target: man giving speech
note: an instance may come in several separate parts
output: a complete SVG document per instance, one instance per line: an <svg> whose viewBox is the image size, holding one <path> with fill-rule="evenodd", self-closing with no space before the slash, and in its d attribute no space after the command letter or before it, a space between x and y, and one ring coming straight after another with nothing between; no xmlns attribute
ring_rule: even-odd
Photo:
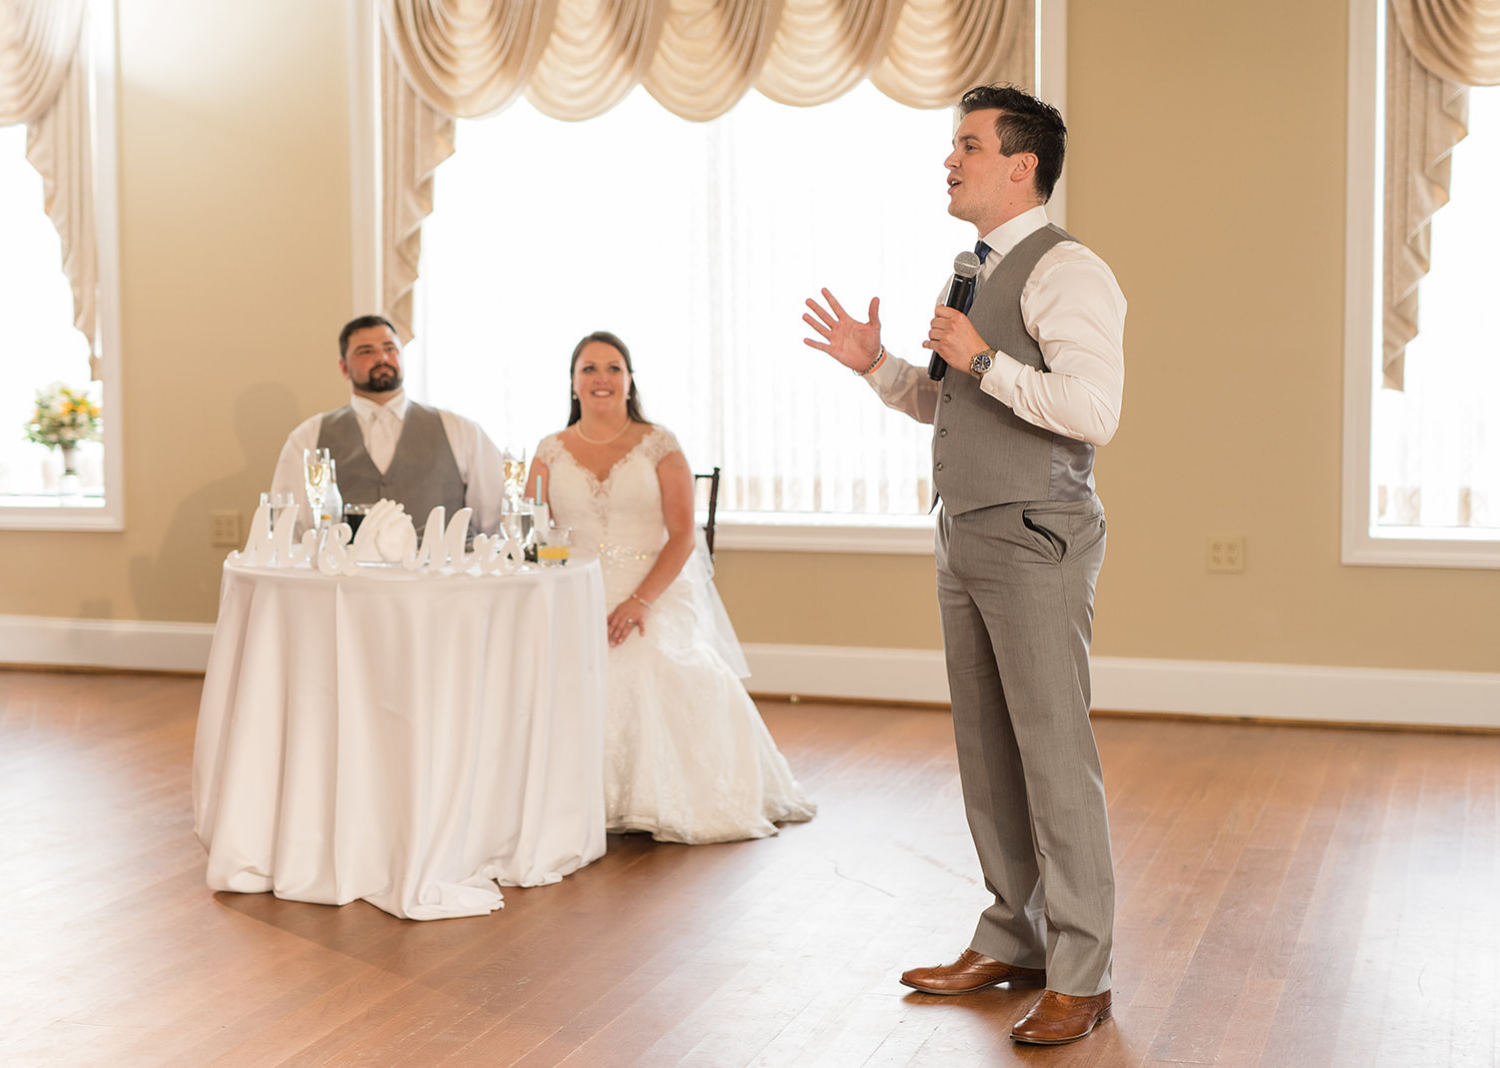
<svg viewBox="0 0 1500 1068"><path fill-rule="evenodd" d="M1089 720L1089 657L1095 585L1105 551L1105 519L1092 474L1094 451L1116 432L1122 396L1124 297L1105 262L1047 219L1046 207L1063 165L1067 130L1057 110L1013 86L984 86L965 93L947 167L950 214L976 226L981 267L969 308L937 307L925 345L948 365L942 380L887 353L880 336L878 298L870 302L867 323L851 317L826 288L803 318L818 336L805 341L866 378L885 404L933 426L933 481L941 503L936 534L937 583L960 773L968 820L992 904L984 909L968 949L952 964L907 970L901 982L929 994L961 995L1003 983L1046 988L1010 1033L1016 1041L1053 1045L1082 1038L1110 1014L1114 883L1101 767Z"/></svg>

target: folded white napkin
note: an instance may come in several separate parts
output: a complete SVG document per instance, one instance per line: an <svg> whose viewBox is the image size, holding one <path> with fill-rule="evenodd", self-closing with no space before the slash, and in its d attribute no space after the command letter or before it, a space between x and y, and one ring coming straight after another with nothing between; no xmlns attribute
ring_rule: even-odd
<svg viewBox="0 0 1500 1068"><path fill-rule="evenodd" d="M399 563L408 552L415 552L418 542L413 521L404 511L402 504L383 498L370 509L361 523L354 539L353 547L355 561L365 563Z"/></svg>

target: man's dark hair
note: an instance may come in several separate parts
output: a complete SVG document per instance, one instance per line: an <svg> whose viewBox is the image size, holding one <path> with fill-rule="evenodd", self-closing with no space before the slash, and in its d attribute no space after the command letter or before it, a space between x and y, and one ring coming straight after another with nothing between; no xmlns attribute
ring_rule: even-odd
<svg viewBox="0 0 1500 1068"><path fill-rule="evenodd" d="M1038 161L1035 176L1036 190L1044 203L1049 200L1062 170L1067 140L1067 129L1059 110L1014 85L989 85L974 88L965 93L958 106L963 117L977 110L997 109L1001 112L995 123L1002 154L1033 153Z"/></svg>
<svg viewBox="0 0 1500 1068"><path fill-rule="evenodd" d="M399 334L393 324L383 316L375 315L365 315L352 320L343 327L339 335L339 343L340 359L346 359L349 341L353 333L360 330L383 326L388 328L397 336L399 344Z"/></svg>

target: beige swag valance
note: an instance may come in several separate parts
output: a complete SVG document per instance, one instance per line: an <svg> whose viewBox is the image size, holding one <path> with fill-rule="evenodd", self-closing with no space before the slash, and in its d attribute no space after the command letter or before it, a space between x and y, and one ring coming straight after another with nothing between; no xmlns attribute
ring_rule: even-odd
<svg viewBox="0 0 1500 1068"><path fill-rule="evenodd" d="M27 158L43 178L45 210L60 235L64 269L74 295L75 326L87 337L92 354L96 337L97 268L93 187L92 124L87 51L82 31L87 0L0 0L0 127L24 123L27 128ZM93 366L94 378L99 377L97 364Z"/></svg>
<svg viewBox="0 0 1500 1068"><path fill-rule="evenodd" d="M383 29L382 93L383 173L383 304L404 339L411 337L411 290L417 278L421 223L432 210L432 178L437 166L453 152L454 119L494 115L523 94L539 111L557 119L578 121L603 114L640 84L669 111L691 121L709 121L727 112L752 87L784 105L811 106L831 101L867 78L894 100L922 109L949 106L973 85L1004 80L1031 87L1035 81L1033 4L1022 0L380 0Z"/></svg>
<svg viewBox="0 0 1500 1068"><path fill-rule="evenodd" d="M1406 345L1418 335L1418 288L1430 265L1431 217L1449 200L1451 152L1467 133L1468 87L1500 84L1500 0L1390 0L1388 7L1386 63L1386 153L1383 328L1384 383L1387 388L1402 389Z"/></svg>

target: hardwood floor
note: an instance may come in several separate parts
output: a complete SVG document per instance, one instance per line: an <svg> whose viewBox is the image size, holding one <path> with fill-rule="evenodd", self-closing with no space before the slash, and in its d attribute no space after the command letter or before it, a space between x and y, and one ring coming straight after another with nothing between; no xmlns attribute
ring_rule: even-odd
<svg viewBox="0 0 1500 1068"><path fill-rule="evenodd" d="M1095 720L1107 778L1118 882L1114 1017L1084 1042L1053 1049L1014 1047L1005 1035L1035 993L992 990L958 999L917 995L896 984L901 969L956 956L985 900L964 824L947 717L929 710L763 703L765 718L821 813L770 840L693 848L613 837L606 858L551 887L505 890L506 908L488 917L414 924L360 903L336 908L207 891L190 812L190 764L199 679L0 672L0 1065L446 1065L958 1066L975 1065L1493 1065L1500 1061L1500 738L1105 717Z"/></svg>

